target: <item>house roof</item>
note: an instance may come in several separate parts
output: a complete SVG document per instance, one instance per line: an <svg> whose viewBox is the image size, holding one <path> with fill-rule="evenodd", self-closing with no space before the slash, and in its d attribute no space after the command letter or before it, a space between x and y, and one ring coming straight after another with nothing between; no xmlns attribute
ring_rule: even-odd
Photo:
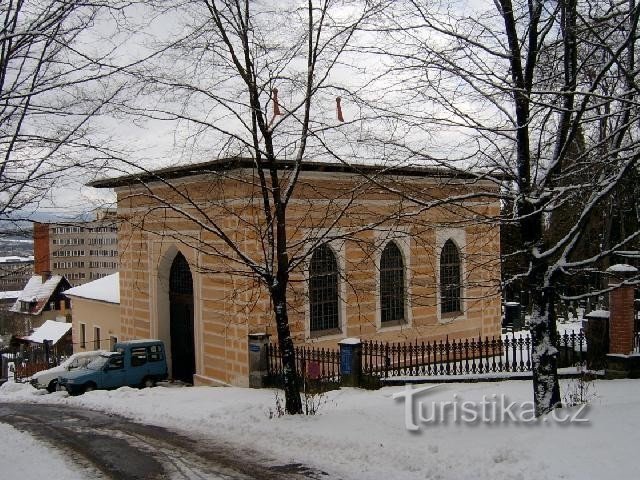
<svg viewBox="0 0 640 480"><path fill-rule="evenodd" d="M68 284L65 278L59 275L55 275L49 276L43 283L43 277L40 275L33 275L28 282L20 294L14 305L10 310L14 312L23 313L28 313L34 315L38 315L50 300L52 296L55 292L57 287L62 283ZM24 301L32 305L27 312L22 311L20 303Z"/></svg>
<svg viewBox="0 0 640 480"><path fill-rule="evenodd" d="M36 343L42 343L46 340L51 340L53 344L56 344L63 336L67 334L72 327L72 323L67 323L50 320L46 320L41 327L36 328L32 334L23 339Z"/></svg>
<svg viewBox="0 0 640 480"><path fill-rule="evenodd" d="M64 291L64 294L68 296L100 301L117 304L121 303L120 302L119 277L119 273L115 273L104 277Z"/></svg>
<svg viewBox="0 0 640 480"><path fill-rule="evenodd" d="M18 290L19 291L4 291L0 292L0 300L16 300L20 295L22 291Z"/></svg>
<svg viewBox="0 0 640 480"><path fill-rule="evenodd" d="M33 256L24 257L18 256L1 256L0 259L0 263L27 263L35 261Z"/></svg>
<svg viewBox="0 0 640 480"><path fill-rule="evenodd" d="M200 163L176 166L155 170L146 170L138 173L111 178L101 179L88 183L88 185L97 188L112 188L132 185L143 182L181 178L211 173L228 171L247 168L251 169L255 168L255 162L252 158L236 157L231 157ZM302 172L316 172L382 174L421 177L475 179L486 175L486 172L473 172L469 170L457 170L423 166L406 166L392 167L388 165L364 164L351 164L311 161L305 161L300 164ZM295 165L295 160L277 160L278 168L282 170L292 169ZM502 172L494 172L494 178L503 179L504 175Z"/></svg>

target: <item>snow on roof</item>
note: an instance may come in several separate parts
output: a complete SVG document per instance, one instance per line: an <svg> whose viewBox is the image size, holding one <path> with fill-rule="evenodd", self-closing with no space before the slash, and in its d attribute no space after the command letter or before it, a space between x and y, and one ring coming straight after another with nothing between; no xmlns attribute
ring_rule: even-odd
<svg viewBox="0 0 640 480"><path fill-rule="evenodd" d="M585 315L586 318L609 318L610 314L611 313L607 310L595 310Z"/></svg>
<svg viewBox="0 0 640 480"><path fill-rule="evenodd" d="M613 265L606 270L607 272L620 273L635 273L639 272L637 268L627 264L615 264L617 265Z"/></svg>
<svg viewBox="0 0 640 480"><path fill-rule="evenodd" d="M14 300L18 298L21 292L20 290L16 291L4 291L0 292L0 300L12 299Z"/></svg>
<svg viewBox="0 0 640 480"><path fill-rule="evenodd" d="M640 251L632 250L630 251L616 251L615 253L619 256L633 258L640 258Z"/></svg>
<svg viewBox="0 0 640 480"><path fill-rule="evenodd" d="M29 262L33 262L34 258L33 256L26 257L14 256L2 256L4 257L0 257L0 263L10 263Z"/></svg>
<svg viewBox="0 0 640 480"><path fill-rule="evenodd" d="M69 289L64 292L65 295L118 304L120 303L119 278L119 272L94 281Z"/></svg>
<svg viewBox="0 0 640 480"><path fill-rule="evenodd" d="M52 320L47 320L40 328L35 329L34 333L29 336L25 337L25 339L35 343L42 343L46 340L51 340L55 345L72 327L72 323L67 323L59 322Z"/></svg>
<svg viewBox="0 0 640 480"><path fill-rule="evenodd" d="M15 304L10 310L14 312L22 312L20 302L27 302L30 304L35 303L35 306L30 306L28 313L38 315L47 303L64 277L57 275L52 275L43 283L41 275L33 275L28 282L20 294Z"/></svg>

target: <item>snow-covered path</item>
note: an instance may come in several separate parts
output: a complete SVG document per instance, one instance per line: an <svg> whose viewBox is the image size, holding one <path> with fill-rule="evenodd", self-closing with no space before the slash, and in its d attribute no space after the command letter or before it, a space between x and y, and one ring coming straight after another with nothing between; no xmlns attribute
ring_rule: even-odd
<svg viewBox="0 0 640 480"><path fill-rule="evenodd" d="M303 463L327 472L333 477L378 479L383 478L404 479L558 479L635 478L637 474L637 447L640 441L640 381L636 380L596 381L592 406L585 412L588 422L571 424L548 421L534 423L508 422L473 422L421 423L419 432L409 432L405 427L405 403L392 397L406 387L389 387L375 391L344 389L329 393L318 415L310 417L274 417L277 391L234 388L159 388L140 390L124 388L114 391L97 391L71 398L60 392L49 395L38 394L28 385L7 384L0 388L0 401L54 403L74 408L80 406L123 415L139 421L207 436L223 441L232 448L251 448L283 464ZM481 403L484 398L505 398L519 403L531 400L531 383L526 380L477 384L446 384L419 397L426 405L465 400ZM565 380L562 387L565 393L571 389ZM562 414L576 411L564 409Z"/></svg>
<svg viewBox="0 0 640 480"><path fill-rule="evenodd" d="M82 408L64 405L0 402L0 424L6 423L39 439L46 441L50 452L67 457L67 462L84 467L86 471L84 478L106 478L116 480L257 480L298 480L309 478L320 479L324 474L298 465L284 465L265 461L253 450L229 449L226 444L209 437L192 434L188 436L156 426L131 421L120 416ZM50 478L67 479L54 463L48 467L43 466L40 470L52 469ZM26 465L23 459L21 465L23 469ZM0 478L5 478L0 469Z"/></svg>
<svg viewBox="0 0 640 480"><path fill-rule="evenodd" d="M98 479L102 478L96 471L89 472L85 469L73 464L64 454L37 440L30 435L22 432L7 424L0 423L0 437L2 441L2 448L0 448L0 477L4 479L37 480L47 479L86 480L87 478Z"/></svg>

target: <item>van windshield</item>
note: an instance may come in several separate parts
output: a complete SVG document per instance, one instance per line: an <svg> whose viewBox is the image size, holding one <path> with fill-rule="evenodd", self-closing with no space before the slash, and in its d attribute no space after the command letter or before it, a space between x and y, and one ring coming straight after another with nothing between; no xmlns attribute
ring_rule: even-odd
<svg viewBox="0 0 640 480"><path fill-rule="evenodd" d="M108 356L99 356L87 364L86 368L93 370L99 370L103 368L104 366L108 361L110 357Z"/></svg>

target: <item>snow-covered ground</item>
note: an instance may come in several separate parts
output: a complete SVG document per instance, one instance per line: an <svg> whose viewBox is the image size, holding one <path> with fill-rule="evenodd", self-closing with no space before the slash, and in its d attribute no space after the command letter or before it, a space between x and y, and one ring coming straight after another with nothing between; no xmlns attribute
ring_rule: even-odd
<svg viewBox="0 0 640 480"><path fill-rule="evenodd" d="M6 424L0 423L0 437L2 441L2 448L0 448L0 477L4 479L36 480L56 478L68 480L84 480L88 478L86 471L73 465L62 453L52 449L47 445L35 439L31 435L21 432ZM96 472L92 472L90 478L96 478Z"/></svg>
<svg viewBox="0 0 640 480"><path fill-rule="evenodd" d="M420 423L418 433L405 429L405 400L392 398L394 394L405 391L405 387L389 387L374 391L344 389L329 393L317 416L271 417L276 405L276 391L209 387L136 389L124 388L114 391L94 391L78 397L68 397L62 392L45 395L28 385L7 383L0 388L0 401L67 404L70 409L79 406L116 413L144 422L208 435L235 445L253 448L266 454L278 462L302 462L342 478L445 479L555 479L636 478L638 470L636 458L640 435L640 380L599 381L595 385L596 397L588 411L580 413L589 422L562 424L551 420L534 423L449 422L445 424ZM531 401L531 384L528 380L490 383L442 385L421 395L426 415L432 402L473 401L504 396L510 401ZM568 382L563 381L563 392L569 391ZM576 408L563 410L576 413Z"/></svg>

